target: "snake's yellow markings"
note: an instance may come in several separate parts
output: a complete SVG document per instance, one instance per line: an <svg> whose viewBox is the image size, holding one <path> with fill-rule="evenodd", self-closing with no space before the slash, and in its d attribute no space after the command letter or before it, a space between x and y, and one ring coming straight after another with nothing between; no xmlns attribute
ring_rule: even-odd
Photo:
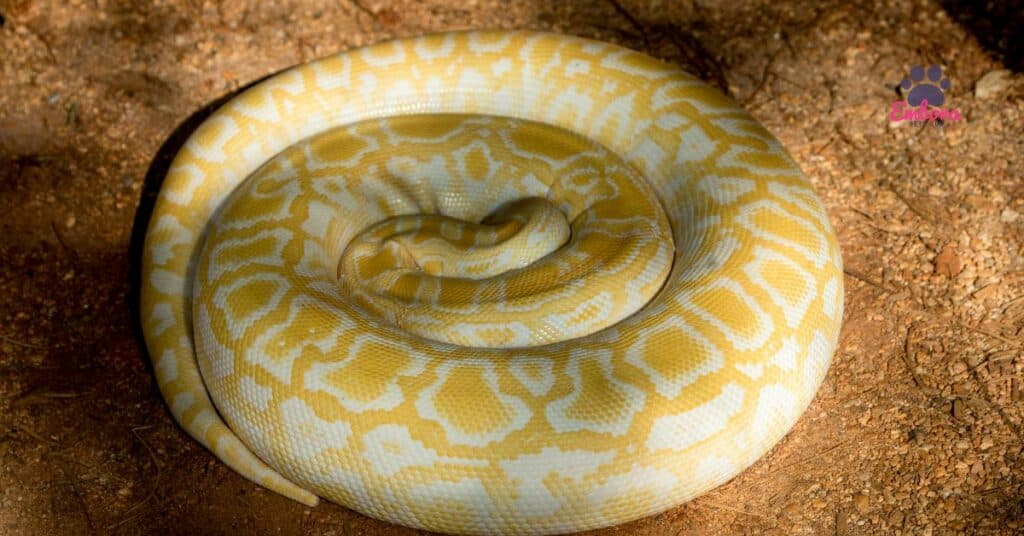
<svg viewBox="0 0 1024 536"><path fill-rule="evenodd" d="M611 525L664 510L725 482L754 462L785 434L811 400L830 363L842 317L842 260L826 214L807 180L774 138L731 100L674 67L621 47L572 37L530 32L468 32L394 41L300 65L251 88L216 112L191 136L170 168L146 238L141 316L159 387L177 421L221 460L258 484L310 505L323 497L391 522L451 533L551 534Z"/></svg>

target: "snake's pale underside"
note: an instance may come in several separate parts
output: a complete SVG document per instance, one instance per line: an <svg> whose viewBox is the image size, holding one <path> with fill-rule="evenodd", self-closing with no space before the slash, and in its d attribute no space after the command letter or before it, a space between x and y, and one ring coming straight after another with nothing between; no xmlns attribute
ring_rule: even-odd
<svg viewBox="0 0 1024 536"><path fill-rule="evenodd" d="M392 41L302 64L252 87L219 109L196 130L173 161L152 215L144 252L141 318L159 386L176 420L223 462L262 486L312 506L321 497L393 523L451 533L548 534L612 525L665 510L731 479L780 440L811 401L831 362L842 314L842 262L834 234L812 186L773 136L728 98L677 68L625 48L575 37L529 32L466 32Z"/></svg>

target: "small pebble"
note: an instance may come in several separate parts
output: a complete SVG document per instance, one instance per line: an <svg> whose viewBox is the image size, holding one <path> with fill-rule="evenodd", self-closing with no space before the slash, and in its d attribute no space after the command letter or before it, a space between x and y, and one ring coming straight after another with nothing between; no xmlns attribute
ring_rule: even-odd
<svg viewBox="0 0 1024 536"><path fill-rule="evenodd" d="M855 507L859 513L863 514L867 512L869 507L869 500L867 495L862 493L858 493L853 496L853 503Z"/></svg>
<svg viewBox="0 0 1024 536"><path fill-rule="evenodd" d="M1010 70L1006 69L992 70L981 77L976 83L975 88L975 97L985 100L995 98L1004 92L1010 85L1012 81Z"/></svg>
<svg viewBox="0 0 1024 536"><path fill-rule="evenodd" d="M962 269L962 265L956 249L955 245L951 244L947 244L935 258L934 263L936 273L950 277L958 275Z"/></svg>

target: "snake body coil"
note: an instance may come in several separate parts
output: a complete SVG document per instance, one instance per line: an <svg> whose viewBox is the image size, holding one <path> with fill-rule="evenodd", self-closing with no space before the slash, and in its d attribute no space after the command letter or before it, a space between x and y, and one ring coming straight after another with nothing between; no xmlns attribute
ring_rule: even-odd
<svg viewBox="0 0 1024 536"><path fill-rule="evenodd" d="M529 32L467 32L388 42L295 67L245 91L206 120L174 159L153 214L143 255L142 322L159 384L175 418L217 457L254 482L312 506L320 496L393 523L455 533L557 533L616 524L667 509L725 482L759 458L789 430L813 396L829 366L842 316L841 258L826 214L807 180L773 137L732 101L682 71L631 50L580 38Z"/></svg>

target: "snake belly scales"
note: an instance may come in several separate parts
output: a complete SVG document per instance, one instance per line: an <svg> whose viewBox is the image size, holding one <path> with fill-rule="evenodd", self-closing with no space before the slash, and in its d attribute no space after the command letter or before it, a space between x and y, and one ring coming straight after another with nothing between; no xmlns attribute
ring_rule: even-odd
<svg viewBox="0 0 1024 536"><path fill-rule="evenodd" d="M619 46L569 36L532 32L491 31L440 34L386 42L293 67L241 93L206 119L173 160L152 214L143 254L141 311L144 334L161 392L184 429L243 477L310 506L320 497L397 524L449 533L551 534L613 525L669 509L733 478L781 439L811 401L831 362L842 317L842 265L835 234L811 185L775 138L728 97L671 65Z"/></svg>

